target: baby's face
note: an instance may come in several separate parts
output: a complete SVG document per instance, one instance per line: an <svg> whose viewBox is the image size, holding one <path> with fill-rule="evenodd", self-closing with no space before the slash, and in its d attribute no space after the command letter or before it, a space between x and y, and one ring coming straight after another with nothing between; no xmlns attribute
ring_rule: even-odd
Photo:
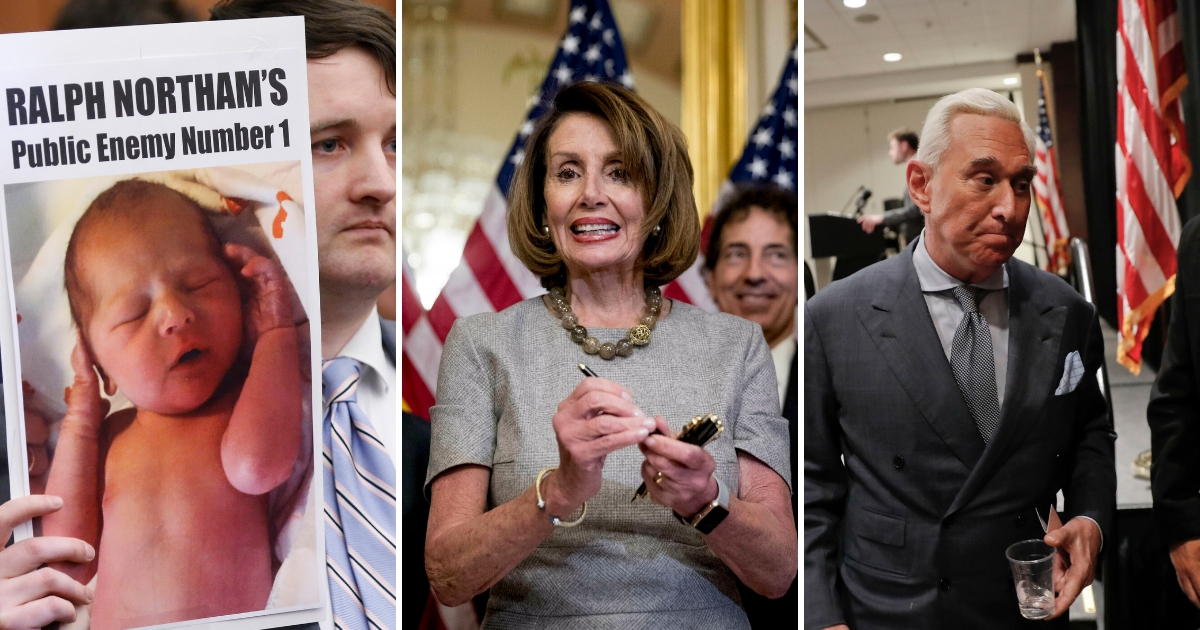
<svg viewBox="0 0 1200 630"><path fill-rule="evenodd" d="M91 226L77 253L76 268L87 297L86 333L97 363L138 408L169 415L195 410L212 396L237 357L242 336L242 311L237 283L225 261L212 252L197 213L176 195L164 194L143 200L129 217L106 218Z"/></svg>

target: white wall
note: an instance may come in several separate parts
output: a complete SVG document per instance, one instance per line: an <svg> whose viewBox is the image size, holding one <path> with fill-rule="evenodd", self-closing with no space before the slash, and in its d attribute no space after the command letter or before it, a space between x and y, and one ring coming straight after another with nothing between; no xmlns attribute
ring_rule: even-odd
<svg viewBox="0 0 1200 630"><path fill-rule="evenodd" d="M893 164L888 156L888 134L897 127L907 126L919 133L927 111L937 99L931 98L897 103L888 102L843 106L806 111L804 118L804 214L839 213L861 184L874 192L863 211L870 214L881 213L883 199L901 197L904 187L904 168ZM810 253L810 244L805 241L805 258L812 263L818 286L828 283L831 266L828 260L812 261Z"/></svg>

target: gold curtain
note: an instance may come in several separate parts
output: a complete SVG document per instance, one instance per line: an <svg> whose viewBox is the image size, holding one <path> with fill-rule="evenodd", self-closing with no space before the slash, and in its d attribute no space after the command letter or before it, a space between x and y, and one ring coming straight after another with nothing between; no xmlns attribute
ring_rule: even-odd
<svg viewBox="0 0 1200 630"><path fill-rule="evenodd" d="M746 78L744 43L744 0L717 1L711 0L684 0L682 4L683 88L682 121L695 174L695 195L701 219L708 215L716 198L718 186L725 180L729 169L739 157L745 141L745 106Z"/></svg>

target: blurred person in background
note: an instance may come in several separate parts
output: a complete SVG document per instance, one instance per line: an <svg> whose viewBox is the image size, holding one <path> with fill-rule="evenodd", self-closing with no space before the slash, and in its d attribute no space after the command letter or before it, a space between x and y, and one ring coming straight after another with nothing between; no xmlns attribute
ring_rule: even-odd
<svg viewBox="0 0 1200 630"><path fill-rule="evenodd" d="M798 391L796 321L799 289L797 267L798 254L797 199L787 189L771 186L743 186L738 188L715 216L705 255L704 276L711 296L721 311L742 317L760 325L772 354L783 416L788 421L792 479L797 479L797 427ZM776 600L766 598L739 582L744 607L754 629L761 630L797 626L798 582L794 579L786 595ZM798 518L798 497L792 493L793 519Z"/></svg>
<svg viewBox="0 0 1200 630"><path fill-rule="evenodd" d="M857 219L865 233L872 233L880 225L895 229L901 238L901 247L916 238L924 227L925 221L924 215L912 199L906 184L901 200L900 206L878 215L864 215ZM888 137L890 158L895 165L903 165L906 174L908 164L917 154L919 143L919 135L910 129L901 127L891 132Z"/></svg>

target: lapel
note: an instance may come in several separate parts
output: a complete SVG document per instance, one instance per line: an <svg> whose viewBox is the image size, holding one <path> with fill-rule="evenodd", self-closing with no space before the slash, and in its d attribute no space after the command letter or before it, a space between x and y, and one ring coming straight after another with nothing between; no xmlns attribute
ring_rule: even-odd
<svg viewBox="0 0 1200 630"><path fill-rule="evenodd" d="M912 260L913 244L898 256L882 264L888 266L888 272L870 305L858 308L858 316L891 371L925 419L961 462L969 469L974 469L984 450L984 444L971 418L969 410L950 368L928 310Z"/></svg>
<svg viewBox="0 0 1200 630"><path fill-rule="evenodd" d="M995 434L984 451L978 465L972 472L950 508L948 515L959 509L974 497L999 466L1038 424L1046 401L1056 385L1054 380L1068 307L1064 305L1055 306L1045 298L1047 292L1037 290L1040 282L1035 268L1011 259L1007 264L1009 279L1009 334L1006 391L1001 407L1001 420Z"/></svg>

